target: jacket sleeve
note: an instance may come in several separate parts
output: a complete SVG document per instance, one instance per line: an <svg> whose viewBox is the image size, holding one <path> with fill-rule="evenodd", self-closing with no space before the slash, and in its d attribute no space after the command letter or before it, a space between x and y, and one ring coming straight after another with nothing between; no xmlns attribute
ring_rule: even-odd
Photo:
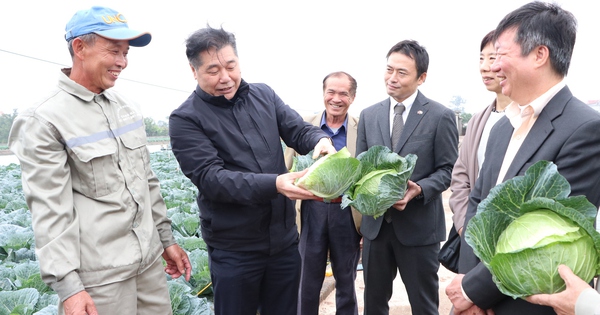
<svg viewBox="0 0 600 315"><path fill-rule="evenodd" d="M501 293L493 281L492 276L490 272L483 263L479 262L479 264L465 275L462 281L462 286L465 293L473 302L477 306L485 310L490 309L497 303L507 297Z"/></svg>
<svg viewBox="0 0 600 315"><path fill-rule="evenodd" d="M600 315L600 294L592 288L590 288L581 292L576 302L575 307L575 315Z"/></svg>
<svg viewBox="0 0 600 315"><path fill-rule="evenodd" d="M63 301L77 292L83 291L84 287L77 272L80 266L80 242L78 213L73 204L73 198L70 169L67 160L67 154L58 134L50 123L30 114L25 114L16 118L13 124L9 138L9 146L11 150L18 158L21 164L23 188L27 204L32 214L32 224L35 237L36 253L39 258L40 270L43 281L51 287Z"/></svg>
<svg viewBox="0 0 600 315"><path fill-rule="evenodd" d="M456 161L458 153L458 131L455 124L454 118L454 114L450 109L440 114L441 118L437 122L438 125L435 132L434 153L434 171L428 176L416 182L421 186L424 200L424 203L427 203L447 190L450 185L453 167Z"/></svg>
<svg viewBox="0 0 600 315"><path fill-rule="evenodd" d="M584 195L593 204L597 206L600 204L600 181L597 176L590 176L590 174L600 174L600 163L591 161L597 161L600 156L600 124L600 120L596 119L583 123L579 123L577 128L564 143L561 147L559 153L553 162L557 165L559 173L565 177L571 186L571 196Z"/></svg>
<svg viewBox="0 0 600 315"><path fill-rule="evenodd" d="M177 158L182 171L197 187L204 197L217 202L229 201L235 203L264 203L277 197L276 179L279 174L269 174L235 171L229 170L224 167L224 162L219 156L217 148L199 125L188 115L180 115L175 113L170 116L169 122L172 150Z"/></svg>
<svg viewBox="0 0 600 315"><path fill-rule="evenodd" d="M473 150L474 146L470 141L472 141L476 138L471 134L477 131L473 128L472 123L476 117L473 117L470 122L462 142L460 145L458 157L452 171L452 177L450 187L452 193L449 199L449 205L453 215L452 219L456 230L458 231L463 227L471 190L471 181L468 170L469 170L469 156L470 150Z"/></svg>
<svg viewBox="0 0 600 315"><path fill-rule="evenodd" d="M461 146L459 155L453 169L451 184L450 186L452 193L449 199L449 205L453 215L452 219L456 230L460 230L464 225L466 210L468 203L468 197L471 189L466 167L465 154L462 146Z"/></svg>

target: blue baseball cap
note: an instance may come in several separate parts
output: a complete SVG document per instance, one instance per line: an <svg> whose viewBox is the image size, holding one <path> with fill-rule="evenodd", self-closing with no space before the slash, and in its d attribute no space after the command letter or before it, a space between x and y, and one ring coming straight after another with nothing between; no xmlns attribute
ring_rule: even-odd
<svg viewBox="0 0 600 315"><path fill-rule="evenodd" d="M128 28L127 20L124 15L112 9L98 6L91 7L93 8L77 11L66 26L65 31L66 31L65 38L68 41L76 37L87 34L94 33L107 39L120 40L129 40L130 46L143 47L150 43L151 39L151 34L147 32L142 32L133 30Z"/></svg>

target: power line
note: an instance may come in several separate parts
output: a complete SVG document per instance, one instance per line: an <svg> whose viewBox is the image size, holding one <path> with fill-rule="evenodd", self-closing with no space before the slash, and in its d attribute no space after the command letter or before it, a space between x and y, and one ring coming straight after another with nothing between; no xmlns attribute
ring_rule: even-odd
<svg viewBox="0 0 600 315"><path fill-rule="evenodd" d="M8 51L0 48L0 52L2 52L15 55L21 57L35 60L64 67L68 67L68 65L63 64L44 59L39 58L26 55L18 53L12 51ZM160 88L175 91L187 93L189 93L189 91L188 90L184 90L172 88L150 83L134 80L121 77L119 77L119 79L136 83Z"/></svg>

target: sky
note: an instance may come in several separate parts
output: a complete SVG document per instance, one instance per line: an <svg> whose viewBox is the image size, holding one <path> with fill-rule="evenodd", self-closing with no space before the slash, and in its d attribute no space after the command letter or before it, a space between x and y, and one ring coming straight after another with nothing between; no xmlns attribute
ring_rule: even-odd
<svg viewBox="0 0 600 315"><path fill-rule="evenodd" d="M0 112L7 113L32 106L56 86L60 68L71 65L64 34L65 25L76 11L96 5L108 6L122 13L128 20L130 28L152 33L152 41L147 47L131 47L129 55L129 65L122 73L113 89L139 104L145 116L166 121L169 114L188 97L196 85L185 54L185 40L194 31L207 25L222 27L236 36L242 76L247 82L267 83L289 105L303 115L323 110L322 79L332 71L347 71L358 81L357 95L349 111L357 117L361 110L387 97L383 77L386 67L386 54L395 43L407 39L416 40L427 49L430 59L427 81L418 89L426 96L448 106L455 95L467 101L463 105L466 112L475 113L491 103L495 95L484 88L479 72L479 49L481 38L495 27L506 14L529 1L513 0L478 2L470 0L423 0L419 1L379 0L360 1L346 0L309 0L292 2L272 0L186 1L175 0L155 2L150 5L148 1L31 0L27 1L2 1L0 5L0 68L3 74L0 78ZM585 102L600 99L600 64L597 59L600 49L598 11L593 9L588 0L555 1L574 14L578 21L578 34L567 82L573 94Z"/></svg>

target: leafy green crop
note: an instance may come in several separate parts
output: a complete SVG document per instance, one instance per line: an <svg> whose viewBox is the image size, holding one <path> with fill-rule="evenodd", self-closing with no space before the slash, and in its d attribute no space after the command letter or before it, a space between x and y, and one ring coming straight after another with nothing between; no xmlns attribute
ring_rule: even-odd
<svg viewBox="0 0 600 315"><path fill-rule="evenodd" d="M385 146L372 146L366 151L360 154L357 158L360 162L358 170L358 181L353 184L346 192L343 196L341 207L344 208L351 206L361 213L376 218L384 214L394 203L403 198L406 191L407 184L414 169L417 160L417 156L409 153L406 157L402 157Z"/></svg>
<svg viewBox="0 0 600 315"><path fill-rule="evenodd" d="M594 227L597 208L583 196L569 197L570 186L566 179L558 173L556 165L547 161L539 161L530 167L523 176L515 177L494 187L486 198L479 204L476 215L469 221L465 236L466 241L473 249L476 255L492 273L494 281L502 293L515 298L541 293L555 293L564 290L565 284L557 271L559 264L566 264L580 277L588 282L600 271L600 235Z"/></svg>
<svg viewBox="0 0 600 315"><path fill-rule="evenodd" d="M21 185L21 173L19 165L12 164L7 166L0 166L0 315L56 315L58 300L56 293L42 281L36 256L33 231L31 227L31 214L27 208ZM193 269L192 277L188 283L183 279L171 279L167 276L174 315L208 315L213 314L210 301L212 294L210 287L202 293L203 298L195 295L210 283L210 275L206 245L200 236L199 227L199 210L196 201L197 189L181 172L175 158L169 150L151 153L151 165L161 184L161 193L167 205L167 215L172 221L173 234L177 242L188 253Z"/></svg>

